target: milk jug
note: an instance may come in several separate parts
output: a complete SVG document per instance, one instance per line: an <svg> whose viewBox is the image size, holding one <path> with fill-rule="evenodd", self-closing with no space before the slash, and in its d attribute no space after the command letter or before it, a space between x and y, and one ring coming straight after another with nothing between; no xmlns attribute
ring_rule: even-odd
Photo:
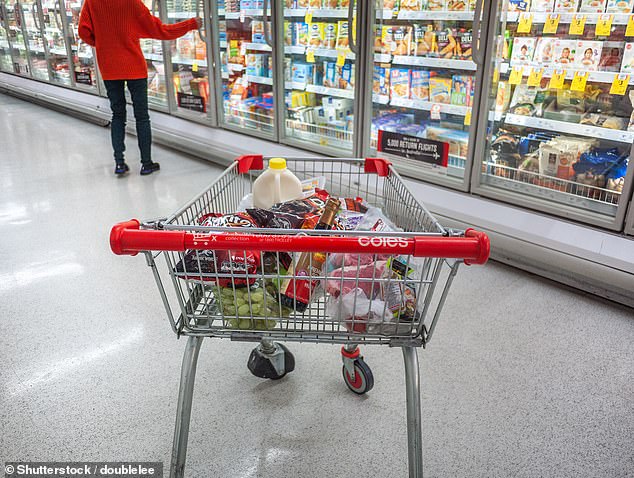
<svg viewBox="0 0 634 478"><path fill-rule="evenodd" d="M283 158L273 158L269 160L269 167L255 181L253 185L253 203L255 207L265 209L271 208L275 204L302 198L302 186L300 180L290 171L286 168L286 160Z"/></svg>

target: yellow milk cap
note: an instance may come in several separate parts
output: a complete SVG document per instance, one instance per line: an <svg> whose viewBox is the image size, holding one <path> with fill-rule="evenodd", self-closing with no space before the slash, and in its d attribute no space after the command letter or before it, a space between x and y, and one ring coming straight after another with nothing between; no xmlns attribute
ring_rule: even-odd
<svg viewBox="0 0 634 478"><path fill-rule="evenodd" d="M286 169L286 160L283 158L271 158L269 161L269 168L273 169L278 170Z"/></svg>

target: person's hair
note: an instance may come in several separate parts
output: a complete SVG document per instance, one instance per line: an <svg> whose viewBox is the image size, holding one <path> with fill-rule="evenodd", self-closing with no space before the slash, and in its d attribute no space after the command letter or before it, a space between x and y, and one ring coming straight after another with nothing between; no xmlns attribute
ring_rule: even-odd
<svg viewBox="0 0 634 478"><path fill-rule="evenodd" d="M562 51L562 53L567 51L569 54L570 50L568 47L565 47Z"/></svg>
<svg viewBox="0 0 634 478"><path fill-rule="evenodd" d="M591 54L592 52L593 54L593 49L591 48L587 48L584 52L585 55L589 50Z"/></svg>
<svg viewBox="0 0 634 478"><path fill-rule="evenodd" d="M527 45L521 45L523 46L519 49L522 50L528 50Z"/></svg>

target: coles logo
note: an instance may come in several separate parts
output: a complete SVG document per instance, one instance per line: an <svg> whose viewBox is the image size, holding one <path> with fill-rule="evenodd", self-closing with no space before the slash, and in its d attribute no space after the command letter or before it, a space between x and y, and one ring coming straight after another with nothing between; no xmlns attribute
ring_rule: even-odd
<svg viewBox="0 0 634 478"><path fill-rule="evenodd" d="M406 238L401 238L374 237L359 237L358 240L359 245L363 247L373 246L374 247L388 247L392 248L401 247L407 247L409 244Z"/></svg>

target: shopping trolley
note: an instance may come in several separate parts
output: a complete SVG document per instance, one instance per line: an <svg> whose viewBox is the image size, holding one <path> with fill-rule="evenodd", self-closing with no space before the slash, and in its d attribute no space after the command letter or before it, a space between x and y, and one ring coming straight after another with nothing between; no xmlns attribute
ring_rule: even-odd
<svg viewBox="0 0 634 478"><path fill-rule="evenodd" d="M444 229L408 189L392 165L384 159L318 158L287 158L287 167L303 180L319 178L332 197L363 199L363 204L378 208L395 225L391 230L305 230L264 227L248 228L203 226L201 219L212 214L236 212L250 192L254 181L265 167L268 159L257 155L239 157L209 187L170 217L143 223L133 220L114 225L110 239L112 252L124 256L143 252L155 279L173 331L179 336L189 336L183 358L170 472L171 478L184 476L195 374L202 338L210 337L259 342L246 363L253 374L262 378L279 379L294 369L294 356L282 342L305 342L341 344L343 378L349 389L361 395L373 387L373 374L361 355L359 345L379 344L402 348L405 363L409 477L423 476L420 391L417 349L430 341L459 264L485 264L489 255L489 237L475 230L460 231ZM311 280L309 307L288 307L288 299L282 304L282 294ZM308 276L293 271L293 256L309 252L312 273ZM312 261L323 266L315 272Z"/></svg>

